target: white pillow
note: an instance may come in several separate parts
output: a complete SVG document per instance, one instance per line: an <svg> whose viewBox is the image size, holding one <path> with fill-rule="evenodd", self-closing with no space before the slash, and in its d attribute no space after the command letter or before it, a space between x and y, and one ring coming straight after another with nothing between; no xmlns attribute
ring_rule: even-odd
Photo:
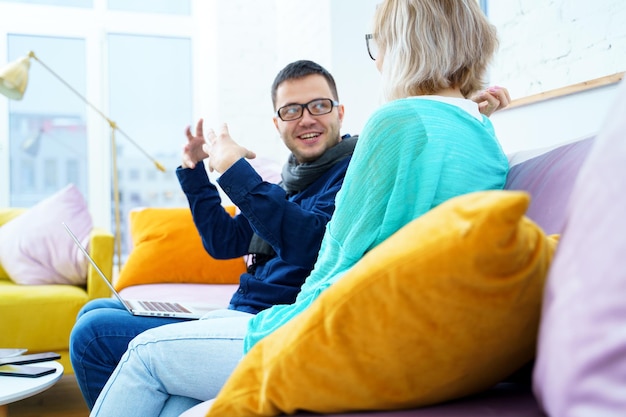
<svg viewBox="0 0 626 417"><path fill-rule="evenodd" d="M86 281L88 262L62 226L63 221L69 226L83 244L87 247L93 223L84 198L75 185L71 184L40 202L25 212L0 227L0 263L14 283L30 285L61 284L83 285Z"/></svg>

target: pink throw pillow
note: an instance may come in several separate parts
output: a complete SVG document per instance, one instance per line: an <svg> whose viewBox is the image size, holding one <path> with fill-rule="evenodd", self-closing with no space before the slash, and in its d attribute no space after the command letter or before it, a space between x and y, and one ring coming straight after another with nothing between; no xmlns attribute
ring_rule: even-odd
<svg viewBox="0 0 626 417"><path fill-rule="evenodd" d="M62 226L62 222L66 223L84 245L88 246L93 223L84 198L75 185L71 184L45 199L15 218L0 227L0 263L14 283L29 285L60 284L83 285L86 281L88 262Z"/></svg>

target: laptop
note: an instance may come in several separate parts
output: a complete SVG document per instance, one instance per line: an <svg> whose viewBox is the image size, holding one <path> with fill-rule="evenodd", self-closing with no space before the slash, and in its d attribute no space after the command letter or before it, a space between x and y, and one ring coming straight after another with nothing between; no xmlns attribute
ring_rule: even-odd
<svg viewBox="0 0 626 417"><path fill-rule="evenodd" d="M63 222L62 224L75 243L91 264L118 300L123 304L127 311L133 315L138 316L167 317L186 319L198 319L208 312L218 309L223 309L223 306L200 305L180 302L149 301L141 300L128 300L123 298L116 290L111 282L105 275L69 227Z"/></svg>

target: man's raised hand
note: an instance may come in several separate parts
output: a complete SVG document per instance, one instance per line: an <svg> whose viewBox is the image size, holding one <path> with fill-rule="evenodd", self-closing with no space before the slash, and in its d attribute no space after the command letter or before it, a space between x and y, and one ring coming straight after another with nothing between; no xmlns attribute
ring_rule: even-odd
<svg viewBox="0 0 626 417"><path fill-rule="evenodd" d="M187 138L187 143L183 146L182 167L192 169L202 160L210 156L203 150L203 146L206 142L203 133L203 119L201 118L197 123L195 136L191 131L190 125L185 128L185 134Z"/></svg>
<svg viewBox="0 0 626 417"><path fill-rule="evenodd" d="M221 174L229 168L241 158L252 159L256 157L255 153L240 145L235 142L230 135L227 124L223 124L219 136L211 128L207 133L207 141L202 147L204 152L209 155L209 168L211 172L214 170Z"/></svg>

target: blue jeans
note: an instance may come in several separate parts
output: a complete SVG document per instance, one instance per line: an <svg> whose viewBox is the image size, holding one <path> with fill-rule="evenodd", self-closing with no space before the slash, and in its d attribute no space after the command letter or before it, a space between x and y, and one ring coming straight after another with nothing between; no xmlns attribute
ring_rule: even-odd
<svg viewBox="0 0 626 417"><path fill-rule="evenodd" d="M118 300L109 298L91 300L79 312L76 323L70 335L70 358L77 382L88 407L92 408L98 396L123 355L126 351L131 340L144 331L155 327L178 322L183 320L161 317L142 317L134 316L127 312Z"/></svg>
<svg viewBox="0 0 626 417"><path fill-rule="evenodd" d="M116 300L94 300L87 304L80 314L70 339L70 356L83 394L88 401L94 401L91 416L129 417L142 416L174 417L201 402L215 397L243 356L243 339L247 331L247 324L253 314L230 310L217 310L209 313L200 320L183 321L176 319L131 316Z"/></svg>

